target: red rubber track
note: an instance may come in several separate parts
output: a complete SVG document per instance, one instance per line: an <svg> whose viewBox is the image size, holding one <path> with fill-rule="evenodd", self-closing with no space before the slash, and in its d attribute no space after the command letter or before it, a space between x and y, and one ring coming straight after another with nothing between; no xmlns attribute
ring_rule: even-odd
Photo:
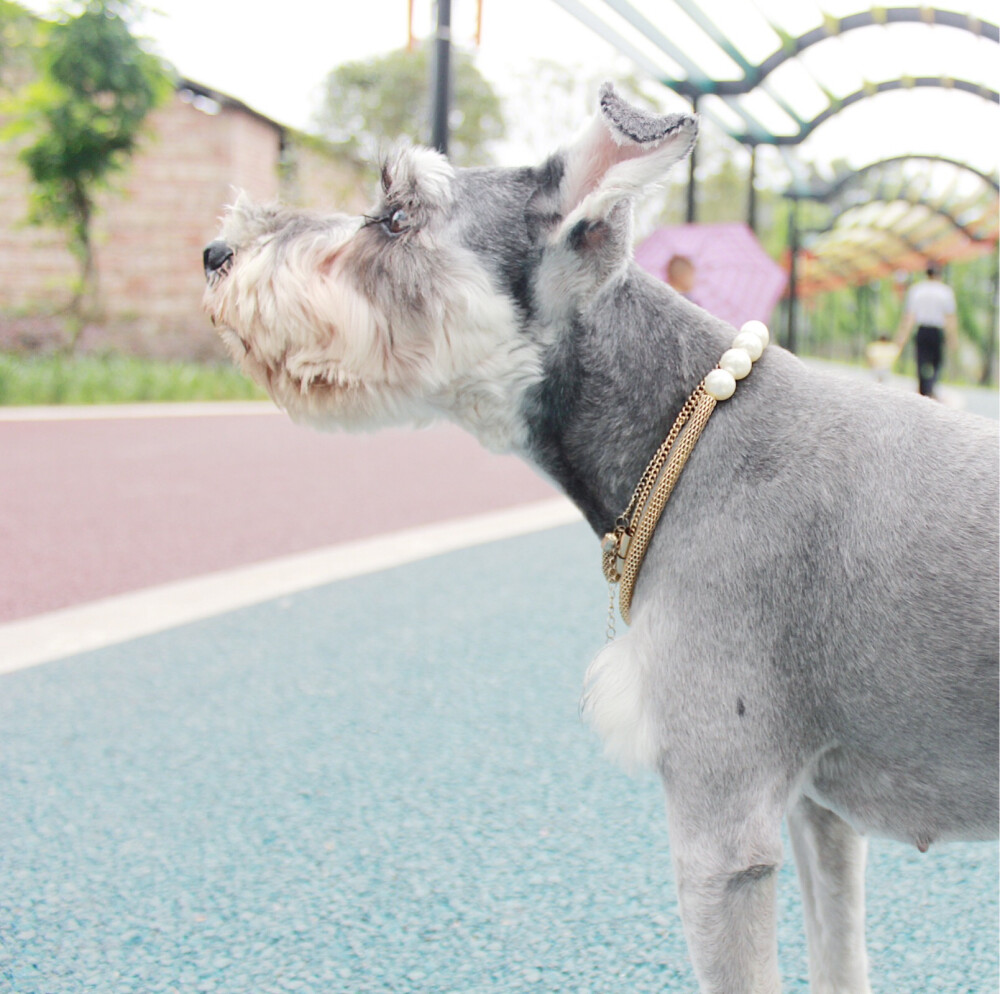
<svg viewBox="0 0 1000 994"><path fill-rule="evenodd" d="M324 434L298 426L262 405L261 413L180 417L0 422L0 622L207 573L418 525L451 519L556 496L554 488L514 457L492 455L455 427L444 425L421 431L397 429L370 435Z"/></svg>

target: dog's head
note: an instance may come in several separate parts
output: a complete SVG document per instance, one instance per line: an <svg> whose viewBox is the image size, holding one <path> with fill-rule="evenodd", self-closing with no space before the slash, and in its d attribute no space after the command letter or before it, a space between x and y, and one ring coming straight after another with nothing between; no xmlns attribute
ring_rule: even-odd
<svg viewBox="0 0 1000 994"><path fill-rule="evenodd" d="M601 91L600 112L582 137L535 169L455 169L440 155L424 148L400 147L383 165L379 199L367 215L311 214L252 204L243 196L226 213L220 237L205 250L206 306L231 353L243 369L295 417L314 422L359 427L447 414L465 423L497 448L517 445L517 396L541 375L545 351L597 291L624 268L631 256L631 201L690 151L696 132L696 119L685 115L654 115L629 106L607 85Z"/></svg>

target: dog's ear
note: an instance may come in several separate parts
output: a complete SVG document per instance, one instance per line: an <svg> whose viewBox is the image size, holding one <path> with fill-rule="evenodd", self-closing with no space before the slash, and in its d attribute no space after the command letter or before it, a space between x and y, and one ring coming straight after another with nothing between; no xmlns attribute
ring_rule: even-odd
<svg viewBox="0 0 1000 994"><path fill-rule="evenodd" d="M413 207L418 205L428 209L444 209L450 204L453 196L452 185L454 178L454 170L447 158L434 150L401 142L396 145L381 166L380 184L383 200Z"/></svg>
<svg viewBox="0 0 1000 994"><path fill-rule="evenodd" d="M629 104L616 92L612 84L606 82L600 90L600 110L586 131L564 154L565 169L560 190L564 232L577 228L581 220L600 225L621 201L633 198L645 188L663 179L671 167L689 154L697 135L697 117L684 114L656 115Z"/></svg>

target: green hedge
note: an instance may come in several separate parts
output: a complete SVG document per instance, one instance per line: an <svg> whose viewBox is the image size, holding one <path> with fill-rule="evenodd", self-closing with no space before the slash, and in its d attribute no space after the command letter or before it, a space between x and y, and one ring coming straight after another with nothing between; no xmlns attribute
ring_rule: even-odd
<svg viewBox="0 0 1000 994"><path fill-rule="evenodd" d="M10 353L0 353L0 405L71 404L262 399L264 394L231 366L147 360L114 356L104 358L88 356L75 357L58 355L27 357Z"/></svg>

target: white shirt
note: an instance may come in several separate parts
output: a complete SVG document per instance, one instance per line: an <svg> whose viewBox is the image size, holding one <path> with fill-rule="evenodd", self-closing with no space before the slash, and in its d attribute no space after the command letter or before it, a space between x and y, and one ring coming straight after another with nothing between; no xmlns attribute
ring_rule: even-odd
<svg viewBox="0 0 1000 994"><path fill-rule="evenodd" d="M928 326L944 328L946 315L955 313L956 308L954 293L950 287L936 280L925 280L912 285L907 292L905 310L913 315L916 326Z"/></svg>

